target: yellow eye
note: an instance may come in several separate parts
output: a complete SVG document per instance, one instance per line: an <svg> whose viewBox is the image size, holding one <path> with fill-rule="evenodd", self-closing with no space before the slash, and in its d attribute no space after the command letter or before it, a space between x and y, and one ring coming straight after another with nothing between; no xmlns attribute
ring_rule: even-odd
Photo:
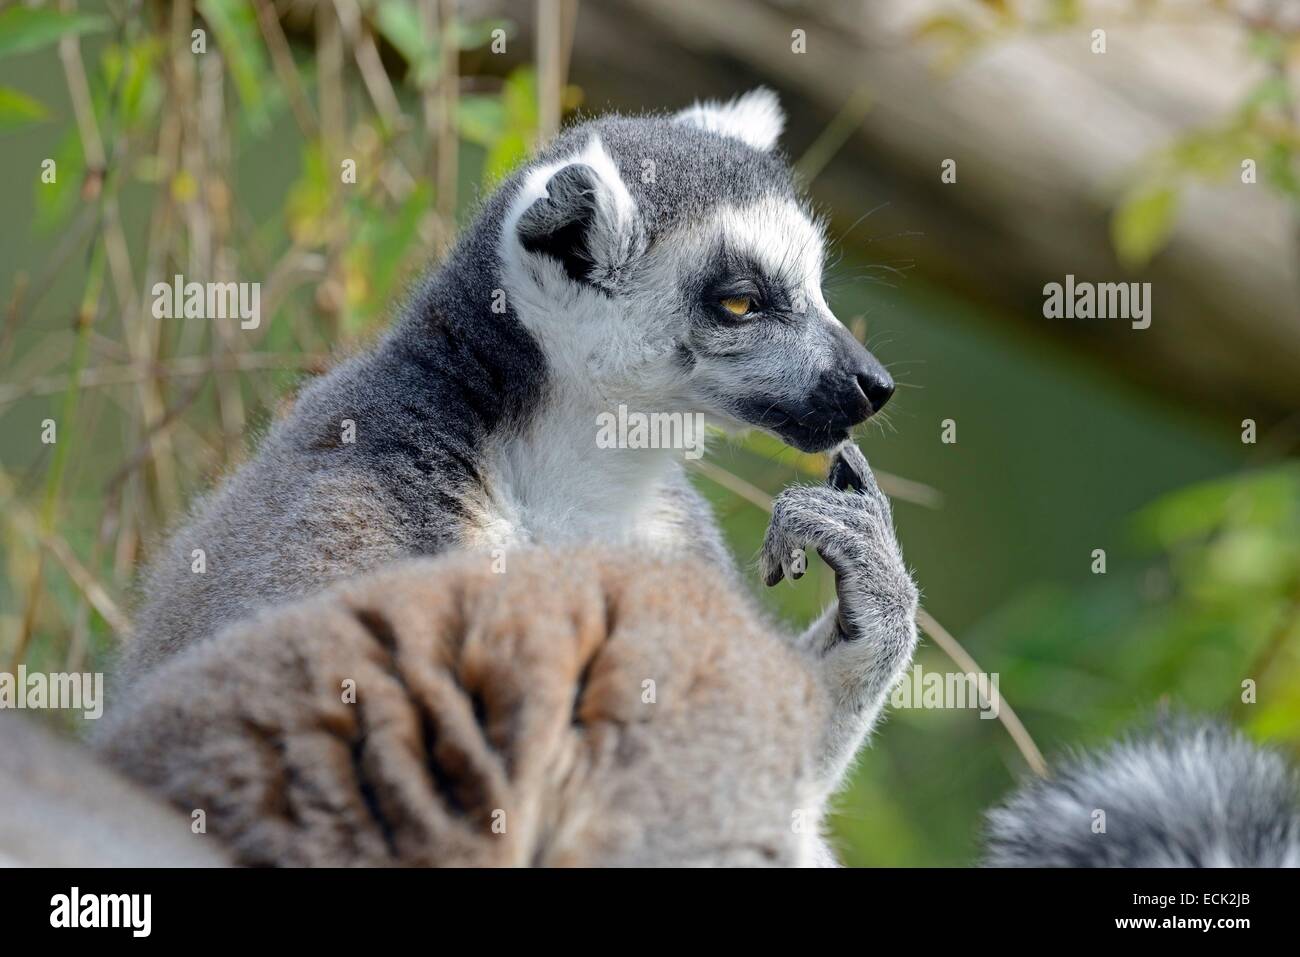
<svg viewBox="0 0 1300 957"><path fill-rule="evenodd" d="M751 312L753 308L753 302L751 298L742 296L725 298L720 301L723 308L734 315L743 316Z"/></svg>

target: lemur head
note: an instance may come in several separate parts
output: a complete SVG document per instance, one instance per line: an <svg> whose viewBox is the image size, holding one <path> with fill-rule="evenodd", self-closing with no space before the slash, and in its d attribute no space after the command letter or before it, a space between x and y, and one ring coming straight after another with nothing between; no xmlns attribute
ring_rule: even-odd
<svg viewBox="0 0 1300 957"><path fill-rule="evenodd" d="M723 428L761 427L804 451L822 451L846 439L849 429L881 409L895 384L881 365L833 315L823 295L824 231L796 190L789 165L774 149L784 118L773 93L758 89L727 104L702 103L672 117L607 117L572 128L517 178L501 222L500 253L507 295L518 317L538 340L553 377L600 400L648 410L702 412Z"/></svg>

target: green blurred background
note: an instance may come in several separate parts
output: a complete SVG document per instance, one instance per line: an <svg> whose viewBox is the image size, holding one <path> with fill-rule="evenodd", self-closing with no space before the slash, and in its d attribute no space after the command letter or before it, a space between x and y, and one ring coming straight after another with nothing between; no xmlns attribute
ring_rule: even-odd
<svg viewBox="0 0 1300 957"><path fill-rule="evenodd" d="M0 557L0 669L100 670L128 625L137 569L190 499L247 454L299 383L382 330L409 281L444 249L479 197L564 121L609 109L667 109L769 83L791 113L784 145L830 222L839 257L828 288L832 307L892 369L901 386L883 422L862 429L861 444L895 500L895 521L929 613L988 672L1043 753L1102 741L1164 704L1226 713L1257 737L1300 750L1300 317L1297 312L1298 23L1217 3L1052 3L882 4L721 3L705 12L674 2L447 3L404 0L4 3L0 15ZM895 710L839 803L834 825L848 864L957 865L973 861L981 814L1028 766L1006 726L968 710ZM818 480L825 463L758 436L715 446L695 480L714 503L740 559L752 560L767 524L761 501L791 482ZM1041 287L1071 272L1101 281L1153 281L1153 329L1041 318ZM151 318L148 289L177 271L191 279L262 281L262 326ZM1071 155L1006 187L1007 169L1067 137L1032 110L1047 95L1046 117L1079 116L1097 153ZM809 576L760 595L793 624L809 621L833 590L817 561ZM1138 134L1103 110L1106 90L1053 75L1051 65L1071 56L1156 118ZM925 670L957 671L940 638L919 651ZM1174 64L1143 87L1132 76L1150 61ZM1020 141L997 132L1012 113L1029 125ZM1041 88L1009 83L1019 68L1039 70ZM940 161L958 155L958 182L942 183ZM1258 182L1241 182L1241 158L1258 158ZM1109 163L1118 170L1095 189L1085 174ZM339 183L342 160L356 160L356 184ZM1106 24L1112 48L1094 51L1096 24ZM1233 250L1274 269L1247 273ZM970 127L945 123L940 109L959 109ZM57 421L57 443L41 443L44 419ZM956 443L940 441L944 420L955 422Z"/></svg>

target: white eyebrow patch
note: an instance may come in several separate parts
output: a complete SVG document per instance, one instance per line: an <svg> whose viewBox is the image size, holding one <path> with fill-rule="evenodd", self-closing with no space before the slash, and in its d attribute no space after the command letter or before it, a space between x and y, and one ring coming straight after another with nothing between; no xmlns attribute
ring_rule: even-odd
<svg viewBox="0 0 1300 957"><path fill-rule="evenodd" d="M821 289L825 236L823 224L811 218L799 204L787 198L766 197L742 206L723 206L701 226L691 231L690 245L701 244L700 252L720 244L730 253L750 258L766 274L783 282L792 294L802 290L810 303L828 311Z"/></svg>

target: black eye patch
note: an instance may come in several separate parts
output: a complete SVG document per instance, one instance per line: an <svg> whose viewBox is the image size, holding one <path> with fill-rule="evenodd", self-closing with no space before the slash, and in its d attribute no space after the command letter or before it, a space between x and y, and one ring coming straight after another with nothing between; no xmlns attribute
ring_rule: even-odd
<svg viewBox="0 0 1300 957"><path fill-rule="evenodd" d="M723 259L701 284L700 302L706 312L722 321L734 323L740 319L774 315L789 308L789 297L781 287L771 281L750 262ZM737 312L735 303L746 302L750 305L748 311Z"/></svg>

